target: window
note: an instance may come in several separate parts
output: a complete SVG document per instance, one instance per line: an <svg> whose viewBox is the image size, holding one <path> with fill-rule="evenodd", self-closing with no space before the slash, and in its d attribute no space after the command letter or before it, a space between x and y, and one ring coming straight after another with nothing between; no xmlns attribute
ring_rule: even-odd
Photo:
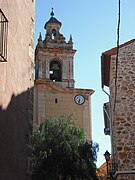
<svg viewBox="0 0 135 180"><path fill-rule="evenodd" d="M110 114L110 104L108 101L106 104L105 102L103 106L104 118L104 125L105 123L104 134L106 135L110 135L110 125L111 121Z"/></svg>
<svg viewBox="0 0 135 180"><path fill-rule="evenodd" d="M4 62L7 61L7 40L8 26L8 21L1 9L0 10L0 62Z"/></svg>
<svg viewBox="0 0 135 180"><path fill-rule="evenodd" d="M54 28L52 31L52 39L55 39L56 35L56 30Z"/></svg>
<svg viewBox="0 0 135 180"><path fill-rule="evenodd" d="M56 97L55 99L55 103L57 104L58 103L58 99Z"/></svg>

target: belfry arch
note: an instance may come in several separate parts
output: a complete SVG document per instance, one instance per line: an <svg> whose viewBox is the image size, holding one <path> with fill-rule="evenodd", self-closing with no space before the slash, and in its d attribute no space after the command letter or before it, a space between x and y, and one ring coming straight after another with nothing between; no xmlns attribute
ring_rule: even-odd
<svg viewBox="0 0 135 180"><path fill-rule="evenodd" d="M52 39L55 39L56 37L56 29L52 29Z"/></svg>
<svg viewBox="0 0 135 180"><path fill-rule="evenodd" d="M55 81L53 82L62 81L62 66L60 62L56 60L54 60L50 62L50 80Z"/></svg>

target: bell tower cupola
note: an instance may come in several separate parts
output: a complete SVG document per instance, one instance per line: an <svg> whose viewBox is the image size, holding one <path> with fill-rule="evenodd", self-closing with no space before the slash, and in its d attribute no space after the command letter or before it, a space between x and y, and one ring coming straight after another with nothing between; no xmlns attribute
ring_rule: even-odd
<svg viewBox="0 0 135 180"><path fill-rule="evenodd" d="M50 14L51 16L49 20L45 23L44 27L46 32L44 40L42 37L41 33L40 33L37 46L36 45L35 58L35 77L36 81L41 80L49 81L54 84L65 88L73 88L74 86L74 71L73 73L74 67L73 61L74 59L74 55L76 51L76 50L73 49L73 44L72 37L70 34L69 40L70 41L66 42L65 37L60 33L60 29L62 25L63 24L54 17L54 16L53 7L52 10Z"/></svg>
<svg viewBox="0 0 135 180"><path fill-rule="evenodd" d="M59 39L60 35L59 30L61 26L61 22L58 21L54 16L53 8L52 7L52 12L50 13L51 17L48 22L46 22L44 27L46 30L46 39L52 39L56 40Z"/></svg>

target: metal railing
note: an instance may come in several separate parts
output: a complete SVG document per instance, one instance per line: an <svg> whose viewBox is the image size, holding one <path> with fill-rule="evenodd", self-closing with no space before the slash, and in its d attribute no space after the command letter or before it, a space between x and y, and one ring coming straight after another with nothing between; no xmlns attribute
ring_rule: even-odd
<svg viewBox="0 0 135 180"><path fill-rule="evenodd" d="M0 62L4 62L7 61L7 42L8 28L8 21L1 9L0 10Z"/></svg>

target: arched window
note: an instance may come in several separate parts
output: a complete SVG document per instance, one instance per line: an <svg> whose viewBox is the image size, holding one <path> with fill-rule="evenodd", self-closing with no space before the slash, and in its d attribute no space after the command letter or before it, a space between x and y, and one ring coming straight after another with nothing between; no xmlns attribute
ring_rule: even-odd
<svg viewBox="0 0 135 180"><path fill-rule="evenodd" d="M52 39L55 39L56 35L56 30L54 29L52 29Z"/></svg>
<svg viewBox="0 0 135 180"><path fill-rule="evenodd" d="M50 79L53 81L61 81L62 79L62 70L61 63L57 61L52 61L50 64Z"/></svg>

